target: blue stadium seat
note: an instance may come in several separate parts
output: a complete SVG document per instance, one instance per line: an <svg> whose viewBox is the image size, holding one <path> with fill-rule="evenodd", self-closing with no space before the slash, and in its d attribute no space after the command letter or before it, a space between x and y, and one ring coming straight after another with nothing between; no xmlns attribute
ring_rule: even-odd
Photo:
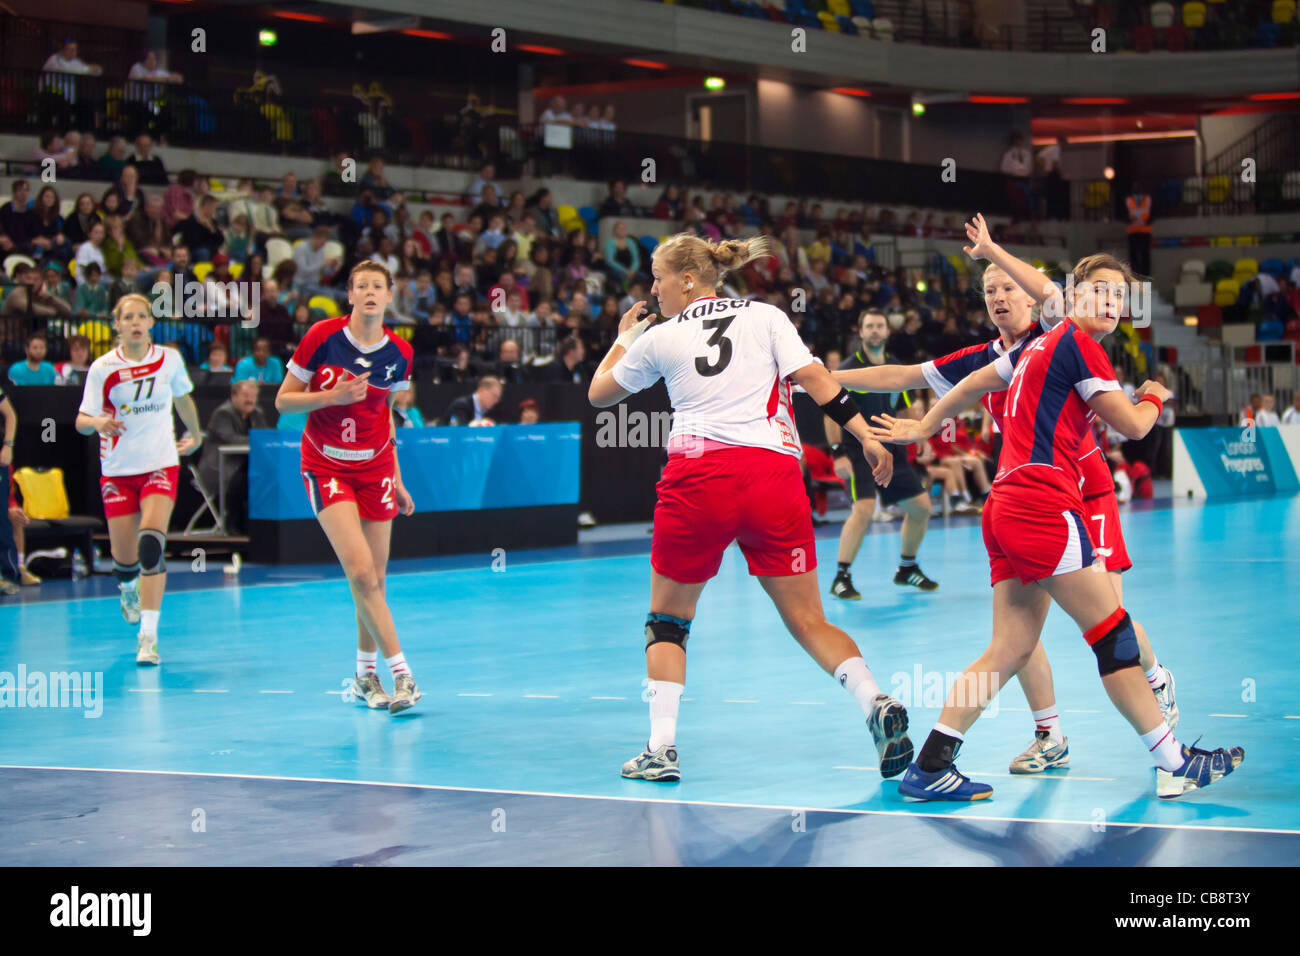
<svg viewBox="0 0 1300 956"><path fill-rule="evenodd" d="M1280 34L1280 26L1272 22L1263 22L1259 24L1256 40L1256 46L1262 48L1268 48L1277 47Z"/></svg>
<svg viewBox="0 0 1300 956"><path fill-rule="evenodd" d="M854 16L864 17L870 20L875 18L875 13L873 3L869 0L851 0L850 5Z"/></svg>
<svg viewBox="0 0 1300 956"><path fill-rule="evenodd" d="M649 235L644 235L639 238L638 242L648 254L653 253L659 242L657 237Z"/></svg>
<svg viewBox="0 0 1300 956"><path fill-rule="evenodd" d="M836 19L839 25L841 33L848 35L858 35L858 28L849 17L839 16Z"/></svg>
<svg viewBox="0 0 1300 956"><path fill-rule="evenodd" d="M596 208L589 206L583 206L578 209L578 214L587 226L588 233L593 235L597 234L599 217Z"/></svg>
<svg viewBox="0 0 1300 956"><path fill-rule="evenodd" d="M1281 278L1289 273L1289 270L1281 258L1271 257L1261 262L1259 269L1262 272L1267 273L1277 278Z"/></svg>

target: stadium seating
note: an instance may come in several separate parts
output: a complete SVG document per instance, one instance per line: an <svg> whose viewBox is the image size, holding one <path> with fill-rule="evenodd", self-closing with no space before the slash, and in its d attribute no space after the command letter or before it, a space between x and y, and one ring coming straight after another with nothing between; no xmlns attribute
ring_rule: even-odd
<svg viewBox="0 0 1300 956"><path fill-rule="evenodd" d="M1152 3L1150 9L1150 25L1156 29L1165 29L1173 24L1175 15L1173 4L1162 0L1162 2Z"/></svg>
<svg viewBox="0 0 1300 956"><path fill-rule="evenodd" d="M1201 281L1193 276L1184 275L1174 290L1174 305L1180 308L1210 304L1214 301L1214 288L1210 283Z"/></svg>
<svg viewBox="0 0 1300 956"><path fill-rule="evenodd" d="M309 309L320 309L328 317L332 318L337 317L342 314L338 304L331 296L318 295L310 298L308 304Z"/></svg>
<svg viewBox="0 0 1300 956"><path fill-rule="evenodd" d="M4 272L12 279L14 271L19 264L26 264L35 267L36 264L34 260L25 255L15 253L6 257L3 264Z"/></svg>
<svg viewBox="0 0 1300 956"><path fill-rule="evenodd" d="M1198 28L1205 26L1206 12L1206 5L1201 2L1187 2L1183 4L1182 12L1184 25L1189 28Z"/></svg>
<svg viewBox="0 0 1300 956"><path fill-rule="evenodd" d="M1215 283L1214 304L1222 307L1235 305L1240 295L1240 283L1231 278L1224 278Z"/></svg>

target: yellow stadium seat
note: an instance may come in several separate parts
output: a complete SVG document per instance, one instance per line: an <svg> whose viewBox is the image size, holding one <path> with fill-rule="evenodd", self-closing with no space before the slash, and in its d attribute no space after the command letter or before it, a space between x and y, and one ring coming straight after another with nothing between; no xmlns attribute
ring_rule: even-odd
<svg viewBox="0 0 1300 956"><path fill-rule="evenodd" d="M1240 283L1234 279L1226 278L1218 281L1215 286L1214 305L1227 306L1235 305L1240 293Z"/></svg>
<svg viewBox="0 0 1300 956"><path fill-rule="evenodd" d="M1222 236L1216 236L1211 238L1210 243L1211 246L1232 246L1234 243L1232 237Z"/></svg>
<svg viewBox="0 0 1300 956"><path fill-rule="evenodd" d="M949 254L946 258L956 274L960 276L969 275L969 269L965 257L954 254Z"/></svg>
<svg viewBox="0 0 1300 956"><path fill-rule="evenodd" d="M229 265L229 272L232 277L238 279L244 270L244 263L234 262Z"/></svg>
<svg viewBox="0 0 1300 956"><path fill-rule="evenodd" d="M1032 258L1031 263L1035 269L1042 270L1046 270L1048 267L1046 262L1039 258Z"/></svg>
<svg viewBox="0 0 1300 956"><path fill-rule="evenodd" d="M1272 19L1274 23L1283 24L1290 22L1295 17L1297 4L1294 0L1274 0L1272 7Z"/></svg>
<svg viewBox="0 0 1300 956"><path fill-rule="evenodd" d="M1208 178L1206 196L1208 203L1222 203L1227 201L1230 193L1231 185L1228 175L1219 175Z"/></svg>
<svg viewBox="0 0 1300 956"><path fill-rule="evenodd" d="M115 332L109 323L102 320L88 320L76 328L75 334L86 337L91 343L91 354L93 358L98 358L115 348Z"/></svg>
<svg viewBox="0 0 1300 956"><path fill-rule="evenodd" d="M1243 282L1253 278L1259 273L1259 265L1258 260L1251 258L1237 259L1234 265L1233 279L1239 282Z"/></svg>
<svg viewBox="0 0 1300 956"><path fill-rule="evenodd" d="M413 334L413 327L406 325L400 326L391 326L389 327L394 334L408 342L412 340Z"/></svg>
<svg viewBox="0 0 1300 956"><path fill-rule="evenodd" d="M68 261L69 273L71 277L75 278L76 274L76 263L75 259Z"/></svg>
<svg viewBox="0 0 1300 956"><path fill-rule="evenodd" d="M826 11L818 11L817 16L826 32L840 32L839 24L834 15Z"/></svg>
<svg viewBox="0 0 1300 956"><path fill-rule="evenodd" d="M193 274L196 280L200 282L205 281L208 276L212 271L214 265L210 262L199 262L193 265Z"/></svg>
<svg viewBox="0 0 1300 956"><path fill-rule="evenodd" d="M1206 14L1206 5L1201 2L1186 2L1182 7L1184 25L1190 28L1198 28L1204 26Z"/></svg>
<svg viewBox="0 0 1300 956"><path fill-rule="evenodd" d="M1110 183L1104 180L1089 182L1085 196L1085 207L1091 209L1101 209L1107 207L1110 203Z"/></svg>
<svg viewBox="0 0 1300 956"><path fill-rule="evenodd" d="M320 309L325 312L328 317L337 317L342 314L336 301L332 298L328 296L318 295L310 298L307 306L311 309Z"/></svg>
<svg viewBox="0 0 1300 956"><path fill-rule="evenodd" d="M580 219L577 209L570 205L561 205L556 208L557 217L562 223L567 219Z"/></svg>
<svg viewBox="0 0 1300 956"><path fill-rule="evenodd" d="M835 16L852 17L852 12L849 0L828 0L827 7L830 13Z"/></svg>
<svg viewBox="0 0 1300 956"><path fill-rule="evenodd" d="M53 468L40 470L25 466L14 473L14 479L22 493L24 510L30 518L50 520L69 518L70 510L61 468Z"/></svg>
<svg viewBox="0 0 1300 956"><path fill-rule="evenodd" d="M1238 236L1235 241L1235 245L1240 246L1255 246L1259 244L1259 237L1255 236Z"/></svg>

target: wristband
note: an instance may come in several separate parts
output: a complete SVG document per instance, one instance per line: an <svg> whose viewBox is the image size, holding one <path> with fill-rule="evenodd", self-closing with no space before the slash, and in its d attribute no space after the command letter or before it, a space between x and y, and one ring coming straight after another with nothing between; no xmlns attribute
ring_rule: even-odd
<svg viewBox="0 0 1300 956"><path fill-rule="evenodd" d="M625 350L629 349L632 344L649 326L649 319L642 319L617 337L614 344L618 346L622 346Z"/></svg>
<svg viewBox="0 0 1300 956"><path fill-rule="evenodd" d="M847 453L844 449L843 443L836 443L830 446L830 455L832 459L840 457L847 457Z"/></svg>
<svg viewBox="0 0 1300 956"><path fill-rule="evenodd" d="M842 387L837 395L821 406L825 414L842 427L859 414L859 409L847 390Z"/></svg>
<svg viewBox="0 0 1300 956"><path fill-rule="evenodd" d="M1163 401L1157 396L1149 392L1144 394L1140 397L1139 402L1146 401L1151 403L1156 406L1158 413L1157 418L1163 411Z"/></svg>

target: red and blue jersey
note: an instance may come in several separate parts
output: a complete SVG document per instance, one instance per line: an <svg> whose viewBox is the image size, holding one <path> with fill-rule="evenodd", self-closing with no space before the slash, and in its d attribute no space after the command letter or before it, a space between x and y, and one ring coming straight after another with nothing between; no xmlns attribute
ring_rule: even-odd
<svg viewBox="0 0 1300 956"><path fill-rule="evenodd" d="M316 322L302 339L289 364L288 371L307 384L310 392L330 390L339 383L369 372L367 395L358 403L324 407L310 412L301 443L303 470L348 472L369 469L375 461L392 453L389 393L410 388L413 353L410 345L385 328L385 337L373 345L362 345L349 330L350 315Z"/></svg>
<svg viewBox="0 0 1300 956"><path fill-rule="evenodd" d="M928 385L941 397L968 375L1006 355L1014 367L1030 344L1052 329L1042 321L1038 321L1008 350L999 338L982 345L972 345L923 364L922 371ZM1080 494L1086 499L1114 492L1114 482L1109 468L1095 440L1090 435L1080 443L1078 465L1083 481ZM990 414L996 429L1002 431L1007 391L987 393L980 401Z"/></svg>
<svg viewBox="0 0 1300 956"><path fill-rule="evenodd" d="M1069 319L1028 343L1015 361L1006 353L993 363L1003 380L1009 382L1003 410L1003 445L994 490L1026 489L1044 503L1082 511L1080 459L1086 442L1093 444L1090 425L1095 416L1087 402L1095 394L1120 388L1110 362L1102 347Z"/></svg>

